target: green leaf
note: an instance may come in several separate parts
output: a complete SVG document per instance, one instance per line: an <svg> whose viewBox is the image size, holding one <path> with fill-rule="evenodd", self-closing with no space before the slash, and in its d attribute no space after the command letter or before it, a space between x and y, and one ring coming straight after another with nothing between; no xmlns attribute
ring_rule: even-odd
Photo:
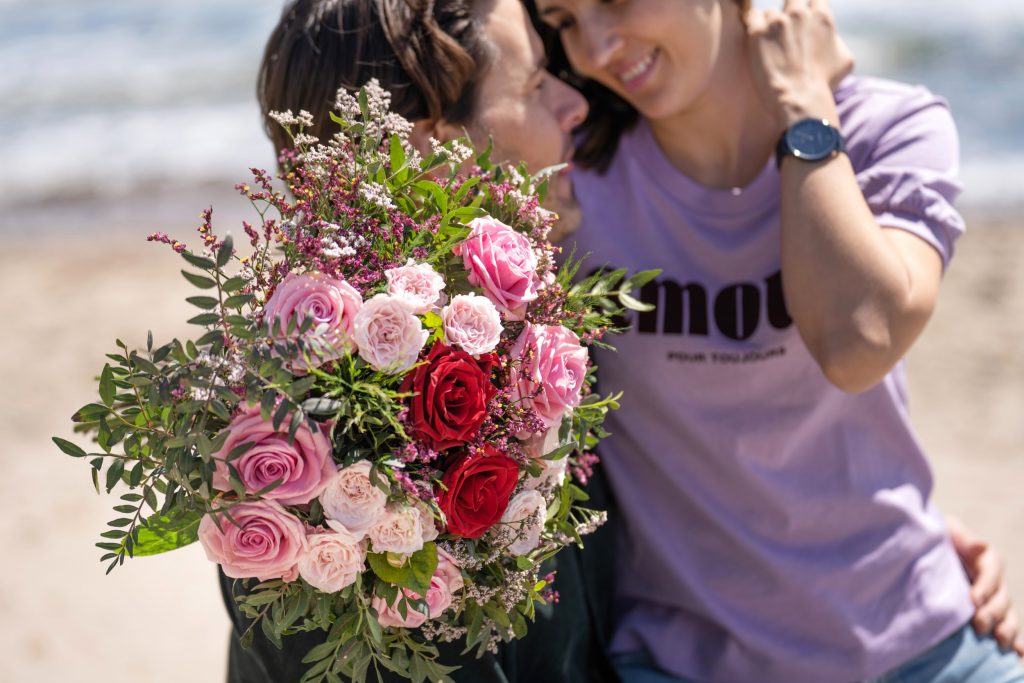
<svg viewBox="0 0 1024 683"><path fill-rule="evenodd" d="M110 411L108 407L97 403L93 403L82 407L72 416L72 421L80 423L83 422L93 422L107 415Z"/></svg>
<svg viewBox="0 0 1024 683"><path fill-rule="evenodd" d="M437 566L438 560L436 543L427 543L421 550L415 553L400 567L396 567L388 562L387 554L381 553L368 553L367 558L368 563L376 576L387 583L407 588L421 595L426 595L429 590L430 581Z"/></svg>
<svg viewBox="0 0 1024 683"><path fill-rule="evenodd" d="M639 288L656 278L663 271L660 269L654 269L637 272L626 280L630 289Z"/></svg>
<svg viewBox="0 0 1024 683"><path fill-rule="evenodd" d="M413 575L413 583L410 587L416 592L425 596L429 591L431 579L437 567L438 561L437 548L435 543L431 542L425 544L421 550L413 554L406 563Z"/></svg>
<svg viewBox="0 0 1024 683"><path fill-rule="evenodd" d="M216 262L218 267L224 267L229 262L231 257L233 254L233 241L231 235L227 235L224 239L219 249L218 249Z"/></svg>
<svg viewBox="0 0 1024 683"><path fill-rule="evenodd" d="M423 323L426 328L431 329L436 329L443 326L443 321L441 317L432 311L429 311L423 315Z"/></svg>
<svg viewBox="0 0 1024 683"><path fill-rule="evenodd" d="M220 321L220 316L215 313L202 313L186 321L190 324L200 325L205 326L215 324Z"/></svg>
<svg viewBox="0 0 1024 683"><path fill-rule="evenodd" d="M100 376L99 393L102 401L108 407L112 406L116 392L116 387L113 380L113 373L109 364L105 364Z"/></svg>
<svg viewBox="0 0 1024 683"><path fill-rule="evenodd" d="M238 276L229 279L222 284L222 289L226 292L230 293L242 289L249 282L246 278Z"/></svg>
<svg viewBox="0 0 1024 683"><path fill-rule="evenodd" d="M209 296L195 296L186 298L187 302L204 310L210 310L216 308L219 302L216 298Z"/></svg>
<svg viewBox="0 0 1024 683"><path fill-rule="evenodd" d="M234 295L227 298L224 303L225 307L232 308L239 308L246 304L250 303L255 298L253 294L237 294L239 295Z"/></svg>
<svg viewBox="0 0 1024 683"><path fill-rule="evenodd" d="M74 443L58 437L52 437L52 440L64 453L73 457L84 457L88 454Z"/></svg>
<svg viewBox="0 0 1024 683"><path fill-rule="evenodd" d="M392 134L390 141L390 147L389 154L392 173L398 172L401 168L405 161L405 152L402 146L400 137L396 134Z"/></svg>
<svg viewBox="0 0 1024 683"><path fill-rule="evenodd" d="M653 311L656 307L654 305L645 303L637 299L623 291L618 294L618 298L623 306L634 311L645 312Z"/></svg>
<svg viewBox="0 0 1024 683"><path fill-rule="evenodd" d="M106 473L106 490L109 494L112 490L121 479L125 466L125 461L121 459L117 459L112 463L111 463Z"/></svg>
<svg viewBox="0 0 1024 683"><path fill-rule="evenodd" d="M168 515L161 515L155 514L147 518L139 529L138 538L133 552L137 556L148 556L162 553L189 545L198 539L198 529L201 518L199 514L193 511L185 512L179 512Z"/></svg>
<svg viewBox="0 0 1024 683"><path fill-rule="evenodd" d="M222 339L224 335L223 330L217 328L209 331L196 340L196 344L199 346L206 346Z"/></svg>
<svg viewBox="0 0 1024 683"><path fill-rule="evenodd" d="M337 645L337 643L329 641L316 646L305 655L301 661L306 664L312 663L320 660L332 654Z"/></svg>
<svg viewBox="0 0 1024 683"><path fill-rule="evenodd" d="M209 258L197 255L187 251L182 252L182 256L186 261L192 265L205 270L211 270L215 268L215 264L213 260Z"/></svg>
<svg viewBox="0 0 1024 683"><path fill-rule="evenodd" d="M304 412L313 415L334 415L342 405L342 402L337 400L320 397L321 398L311 398L306 400L301 404Z"/></svg>
<svg viewBox="0 0 1024 683"><path fill-rule="evenodd" d="M215 281L209 278L183 270L181 272L185 279L195 286L200 289L213 289L216 285Z"/></svg>

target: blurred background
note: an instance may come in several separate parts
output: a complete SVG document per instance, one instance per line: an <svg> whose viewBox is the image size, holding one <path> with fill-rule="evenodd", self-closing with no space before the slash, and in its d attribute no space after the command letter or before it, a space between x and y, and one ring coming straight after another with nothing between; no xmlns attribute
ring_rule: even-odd
<svg viewBox="0 0 1024 683"><path fill-rule="evenodd" d="M228 627L212 568L197 546L164 556L134 560L105 578L93 542L104 527L111 502L93 494L86 466L63 455L48 441L51 435L70 437L69 414L95 397L94 378L116 337L140 346L149 327L158 341L186 333L188 286L177 273L181 262L166 247L145 243L144 235L160 229L189 243L201 209L213 205L215 227L237 233L239 221L256 215L232 190L252 166L274 166L254 95L254 80L264 41L278 17L282 3L233 0L0 0L0 317L6 328L0 375L10 389L0 397L0 454L7 476L0 477L0 541L9 553L0 587L0 636L7 645L0 683L36 680L135 682L223 681ZM936 467L936 500L1006 555L1011 592L1024 605L1024 542L1017 526L1024 518L1024 291L1024 191L1024 4L1016 0L831 0L837 19L857 58L857 72L924 84L949 99L962 136L963 210L970 228L949 271L937 314L910 357L913 416Z"/></svg>

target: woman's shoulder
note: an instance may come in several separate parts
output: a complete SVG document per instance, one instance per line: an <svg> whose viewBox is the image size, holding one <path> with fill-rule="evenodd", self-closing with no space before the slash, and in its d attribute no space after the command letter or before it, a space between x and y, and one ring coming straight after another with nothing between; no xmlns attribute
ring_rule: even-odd
<svg viewBox="0 0 1024 683"><path fill-rule="evenodd" d="M877 77L851 76L843 80L834 94L844 129L849 128L859 129L864 127L877 132L885 131L891 124L921 112L930 110L939 112L948 117L948 102L923 85L914 85Z"/></svg>
<svg viewBox="0 0 1024 683"><path fill-rule="evenodd" d="M926 156L932 157L939 148L949 151L942 156L955 157L958 152L956 128L946 100L922 85L912 85L882 78L855 76L844 79L835 93L843 133L856 168L870 164L871 160L887 150L894 150L918 143L931 150Z"/></svg>

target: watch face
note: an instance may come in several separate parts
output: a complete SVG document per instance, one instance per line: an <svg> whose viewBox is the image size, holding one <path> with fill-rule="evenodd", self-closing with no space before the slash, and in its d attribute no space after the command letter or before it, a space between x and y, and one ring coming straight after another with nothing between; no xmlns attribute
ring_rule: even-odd
<svg viewBox="0 0 1024 683"><path fill-rule="evenodd" d="M838 131L823 121L812 119L806 119L795 124L787 131L786 140L794 156L808 160L818 160L826 158L838 149Z"/></svg>

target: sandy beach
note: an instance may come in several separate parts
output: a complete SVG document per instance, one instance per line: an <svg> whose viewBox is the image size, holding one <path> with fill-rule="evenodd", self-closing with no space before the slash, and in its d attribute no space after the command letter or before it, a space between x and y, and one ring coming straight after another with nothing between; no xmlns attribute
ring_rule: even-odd
<svg viewBox="0 0 1024 683"><path fill-rule="evenodd" d="M214 569L198 546L152 558L136 559L105 577L94 544L110 515L111 500L93 493L86 464L63 455L49 442L52 435L72 438L69 415L95 397L95 378L116 337L139 347L149 327L158 341L195 332L182 322L192 313L183 298L193 293L178 272L184 263L166 247L144 243L141 230L111 229L101 242L54 231L36 239L10 242L0 255L0 315L6 330L0 372L7 388L0 400L0 456L6 476L0 478L0 542L9 552L0 589L0 636L7 645L0 683L35 681L137 683L222 682L229 625L216 586ZM1024 322L1024 224L981 217L973 221L949 272L935 317L910 356L912 413L936 469L936 501L1002 550L1008 561L1010 587L1019 604L1024 604L1024 537L1017 526L1024 517ZM196 211L167 214L144 229L170 229L186 238ZM223 229L246 212L236 201L218 225Z"/></svg>

